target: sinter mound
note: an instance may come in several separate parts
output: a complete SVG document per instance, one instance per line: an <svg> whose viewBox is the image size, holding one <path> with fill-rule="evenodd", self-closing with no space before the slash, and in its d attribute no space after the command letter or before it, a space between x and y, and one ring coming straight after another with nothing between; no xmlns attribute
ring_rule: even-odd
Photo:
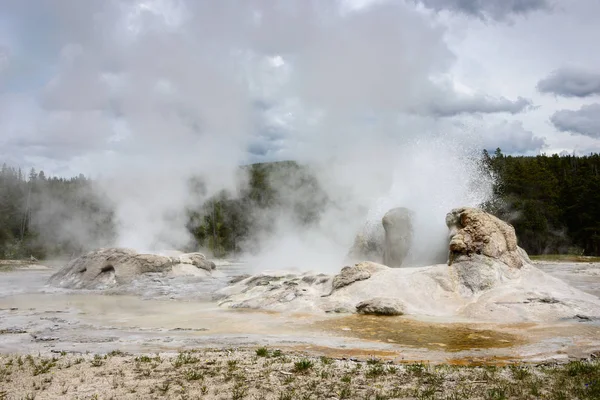
<svg viewBox="0 0 600 400"><path fill-rule="evenodd" d="M93 251L73 260L50 278L48 283L54 286L73 289L103 289L110 288L131 283L137 278L144 274L151 273L166 273L202 276L209 276L215 268L215 264L207 259L200 253L190 253L172 257L153 254L140 254L131 249L115 248L108 248Z"/></svg>
<svg viewBox="0 0 600 400"><path fill-rule="evenodd" d="M411 249L413 234L413 221L414 217L413 212L406 208L398 207L388 211L377 224L375 221L367 222L356 236L353 244L347 255L348 262L352 263L364 261L371 261L391 267L401 267Z"/></svg>
<svg viewBox="0 0 600 400"><path fill-rule="evenodd" d="M309 272L300 274L282 271L266 272L247 278L217 292L217 297L223 307L264 309L280 311L347 312L362 312L407 314L454 318L458 317L471 318L481 321L555 321L559 319L571 319L583 314L591 319L600 317L600 299L576 289L534 267L524 251L518 247L513 227L493 216L475 208L459 208L451 211L446 219L450 232L449 263L416 268L393 268L367 261L343 268L340 274L334 276ZM375 307L368 304L382 303L385 298L385 305Z"/></svg>

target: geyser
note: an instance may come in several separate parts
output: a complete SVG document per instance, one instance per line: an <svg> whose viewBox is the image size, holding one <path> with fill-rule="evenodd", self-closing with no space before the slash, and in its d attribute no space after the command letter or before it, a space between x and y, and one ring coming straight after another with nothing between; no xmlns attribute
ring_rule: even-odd
<svg viewBox="0 0 600 400"><path fill-rule="evenodd" d="M479 209L464 207L450 211L447 216L451 236L449 245L450 263L413 268L393 268L367 261L344 267L335 275L318 274L308 272L301 274L284 271L265 272L247 278L217 292L223 307L261 309L288 312L365 313L383 315L406 315L440 317L452 320L459 318L493 322L518 322L523 321L548 322L561 320L576 319L583 314L589 321L600 317L600 300L540 271L531 264L525 252L518 247L514 230L510 225Z"/></svg>
<svg viewBox="0 0 600 400"><path fill-rule="evenodd" d="M245 256L257 269L295 267L331 270L342 260L362 222L380 220L388 209L401 205L415 212L412 252L405 261L412 265L425 265L439 258L430 254L433 241L443 246L446 240L443 216L449 208L465 205L476 206L489 198L491 186L477 164L483 140L453 119L469 111L469 103L489 101L485 96L458 93L448 75L454 59L439 25L413 5L402 2L375 2L362 8L344 2L312 2L293 0L282 3L250 0L246 2L181 0L176 2L89 2L68 10L71 17L55 27L61 50L53 82L44 89L43 107L56 116L48 126L47 136L82 138L72 165L95 178L99 188L114 204L118 235L113 245L147 251L186 247L194 243L186 227L186 209L195 208L222 189L237 190L235 177L239 166L248 162L293 159L314 169L330 203L318 223L306 229L284 214L273 219L269 232L251 232L255 239ZM64 229L72 236L84 237L82 229ZM189 184L191 177L202 181L201 190Z"/></svg>

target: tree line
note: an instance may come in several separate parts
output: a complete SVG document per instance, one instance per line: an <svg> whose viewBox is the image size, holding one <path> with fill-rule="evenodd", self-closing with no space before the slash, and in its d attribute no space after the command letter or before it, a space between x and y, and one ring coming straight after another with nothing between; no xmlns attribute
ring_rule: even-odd
<svg viewBox="0 0 600 400"><path fill-rule="evenodd" d="M67 179L54 177L47 178L44 172L31 169L27 175L20 170L3 164L0 170L0 258L15 259L32 257L43 258L79 254L89 249L90 246L102 246L110 243L115 234L114 214L108 200L97 194L93 187L93 182L82 175Z"/></svg>
<svg viewBox="0 0 600 400"><path fill-rule="evenodd" d="M485 151L483 155L485 168L495 178L495 202L485 205L490 211L513 225L517 234L520 246L531 254L559 254L600 255L600 154L591 154L587 156L563 155L541 155L533 157L516 157L503 154L498 148L492 155Z"/></svg>
<svg viewBox="0 0 600 400"><path fill-rule="evenodd" d="M521 246L530 254L559 254L600 255L600 155L578 156L571 155L509 156L497 149L493 154L483 151L482 166L494 181L494 200L481 206L514 226ZM116 233L114 210L109 200L94 190L94 182L81 175L73 178L47 178L42 171L31 170L26 176L21 170L4 165L0 171L0 258L49 257L78 255L95 247L111 245ZM318 223L322 211L332 204L311 170L292 161L256 164L240 167L237 192L221 191L196 208L186 210L188 218L187 228L195 241L189 247L206 249L216 256L231 256L256 247L263 235L273 234L275 222L285 214L295 225L304 226ZM202 179L196 179L192 181L202 193Z"/></svg>

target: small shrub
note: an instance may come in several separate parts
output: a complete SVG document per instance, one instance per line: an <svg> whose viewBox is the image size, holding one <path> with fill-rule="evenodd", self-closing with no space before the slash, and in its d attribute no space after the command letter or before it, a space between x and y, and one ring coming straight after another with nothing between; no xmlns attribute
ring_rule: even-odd
<svg viewBox="0 0 600 400"><path fill-rule="evenodd" d="M352 393L351 389L349 385L344 385L346 386L343 386L339 393L339 398L342 399L347 399L351 398L352 394Z"/></svg>
<svg viewBox="0 0 600 400"><path fill-rule="evenodd" d="M191 381L201 380L204 379L204 375L200 372L196 370L190 369L184 373L186 380Z"/></svg>
<svg viewBox="0 0 600 400"><path fill-rule="evenodd" d="M375 364L370 366L365 375L369 378L375 378L385 374L385 370L382 364Z"/></svg>
<svg viewBox="0 0 600 400"><path fill-rule="evenodd" d="M248 391L248 389L244 384L240 383L236 383L233 388L232 391L232 400L239 400L243 399L246 395Z"/></svg>
<svg viewBox="0 0 600 400"><path fill-rule="evenodd" d="M313 362L308 359L303 359L294 363L294 372L297 372L304 373L313 368Z"/></svg>
<svg viewBox="0 0 600 400"><path fill-rule="evenodd" d="M272 357L282 357L283 355L282 351L278 349L277 349L272 352Z"/></svg>
<svg viewBox="0 0 600 400"><path fill-rule="evenodd" d="M523 380L530 376L531 374L527 368L519 366L511 365L510 367L511 373L514 379L519 380Z"/></svg>
<svg viewBox="0 0 600 400"><path fill-rule="evenodd" d="M417 364L410 364L406 366L406 371L414 375L419 376L423 374L426 370L426 368L424 364L420 363L415 363Z"/></svg>
<svg viewBox="0 0 600 400"><path fill-rule="evenodd" d="M505 400L508 398L506 392L503 388L492 388L487 391L486 396L486 400Z"/></svg>
<svg viewBox="0 0 600 400"><path fill-rule="evenodd" d="M566 370L568 375L572 377L578 376L582 376L593 374L593 373L600 374L600 364L587 362L583 361L574 361L567 364Z"/></svg>
<svg viewBox="0 0 600 400"><path fill-rule="evenodd" d="M34 364L33 367L33 375L35 376L49 372L55 365L56 367L56 360L57 359L54 358L50 359L42 359L39 364Z"/></svg>
<svg viewBox="0 0 600 400"><path fill-rule="evenodd" d="M323 356L321 356L320 359L321 363L325 365L331 365L333 362L334 361L330 358Z"/></svg>
<svg viewBox="0 0 600 400"><path fill-rule="evenodd" d="M99 367L103 365L102 357L100 355L96 354L90 364L94 367Z"/></svg>
<svg viewBox="0 0 600 400"><path fill-rule="evenodd" d="M267 348L266 347L262 347L257 349L256 350L256 355L260 357L267 357L269 356L269 352Z"/></svg>
<svg viewBox="0 0 600 400"><path fill-rule="evenodd" d="M172 361L172 365L176 368L178 368L184 365L192 364L196 363L200 361L198 357L196 357L191 354L186 352L187 353L179 353L177 358L176 359Z"/></svg>

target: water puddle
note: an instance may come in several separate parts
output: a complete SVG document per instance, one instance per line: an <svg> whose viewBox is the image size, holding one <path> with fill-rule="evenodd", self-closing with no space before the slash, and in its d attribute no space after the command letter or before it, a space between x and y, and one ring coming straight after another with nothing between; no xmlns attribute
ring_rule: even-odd
<svg viewBox="0 0 600 400"><path fill-rule="evenodd" d="M235 334L239 333L258 334L279 334L294 332L294 328L286 326L294 323L296 319L272 312L221 309L214 303L191 301L145 300L138 297L125 295L111 296L96 294L29 294L0 298L0 309L28 310L37 314L53 312L68 312L84 322L103 327L116 327L122 329L162 330L200 334Z"/></svg>
<svg viewBox="0 0 600 400"><path fill-rule="evenodd" d="M50 271L16 271L2 274L0 282L0 350L9 352L34 346L39 350L51 346L45 342L32 342L30 334L54 339L51 345L76 350L91 346L95 349L101 349L101 340L113 340L104 344L108 352L118 343L124 350L144 351L169 350L202 346L281 346L333 357L378 358L392 358L400 363L415 360L443 360L459 364L503 364L518 356L542 359L567 354L587 354L598 349L600 325L593 322L561 322L553 324L521 323L486 324L430 319L417 321L408 317L386 317L351 315L318 315L307 313L288 314L262 310L222 309L216 303L193 299L142 298L130 295L111 295L82 291L75 292L45 287ZM171 289L178 292L181 288L177 283Z"/></svg>
<svg viewBox="0 0 600 400"><path fill-rule="evenodd" d="M424 348L452 352L475 349L505 348L523 344L524 340L516 335L499 331L474 329L464 324L448 324L420 322L403 317L386 317L355 315L315 322L313 326L336 335L375 341L405 346Z"/></svg>

